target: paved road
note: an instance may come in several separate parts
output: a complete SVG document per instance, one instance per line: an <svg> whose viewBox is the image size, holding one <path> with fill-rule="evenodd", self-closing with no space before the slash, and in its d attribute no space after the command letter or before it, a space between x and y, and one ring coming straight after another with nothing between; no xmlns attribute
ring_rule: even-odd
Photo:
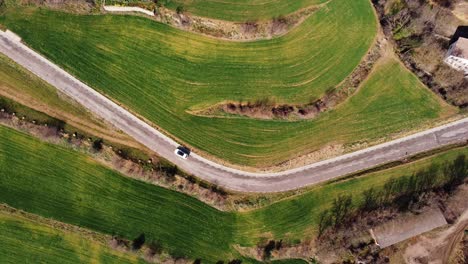
<svg viewBox="0 0 468 264"><path fill-rule="evenodd" d="M0 51L7 56L74 99L94 113L111 123L163 157L174 163L182 169L203 179L231 190L250 192L277 192L295 189L321 182L404 158L404 157L454 143L468 140L468 118L464 119L403 138L331 159L294 169L276 173L258 173L246 172L223 166L206 159L193 152L187 161L174 156L173 150L179 145L174 141L91 88L21 43L19 38L8 32L0 31Z"/></svg>

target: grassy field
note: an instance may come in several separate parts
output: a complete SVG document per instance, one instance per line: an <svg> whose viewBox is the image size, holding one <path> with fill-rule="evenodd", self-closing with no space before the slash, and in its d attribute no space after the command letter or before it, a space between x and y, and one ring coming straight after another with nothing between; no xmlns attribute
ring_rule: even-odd
<svg viewBox="0 0 468 264"><path fill-rule="evenodd" d="M302 8L326 2L326 0L297 0L293 1L283 0L226 0L222 1L206 0L168 0L166 6L175 10L178 6L182 6L188 12L196 15L218 19L243 22L248 21L265 20L292 13Z"/></svg>
<svg viewBox="0 0 468 264"><path fill-rule="evenodd" d="M63 147L42 142L32 137L8 128L0 127L0 202L25 211L108 234L116 234L132 239L144 232L148 241L159 239L165 248L176 255L203 259L208 262L231 259L238 256L233 246L237 244L250 247L267 238L283 239L290 241L312 237L315 232L315 225L318 213L324 208L328 206L336 195L342 193L356 194L371 186L382 184L386 179L410 174L419 168L426 166L432 161L440 163L453 159L459 153L468 154L468 148L453 150L437 156L371 175L341 182L319 185L300 196L278 202L257 210L241 213L219 211L191 197L172 191L124 177L100 165L85 155Z"/></svg>
<svg viewBox="0 0 468 264"><path fill-rule="evenodd" d="M406 127L401 119L383 126L381 122L372 124L376 117L365 114L366 120L350 119L361 125L360 129L331 129L335 124L329 122L329 114L319 120L299 122L287 122L276 120L257 120L242 118L209 118L190 115L188 111L207 107L226 100L252 100L270 97L278 102L297 103L309 102L340 82L352 71L370 46L376 32L376 21L370 4L367 0L347 1L333 0L287 35L273 40L241 43L217 40L186 32L140 17L103 15L74 15L42 9L11 7L0 17L0 22L23 37L25 42L92 86L123 104L156 124L185 143L235 163L251 165L266 165L278 163L291 157L320 148L329 143L344 143L361 140L368 136L361 133L367 127L378 126L371 136L379 137L387 132L394 132ZM409 104L417 110L429 107L423 102L415 101ZM425 116L417 116L412 124L417 125L419 121L425 121ZM339 119L345 128L347 120ZM399 111L395 117L405 116ZM438 113L434 112L430 118L437 117Z"/></svg>
<svg viewBox="0 0 468 264"><path fill-rule="evenodd" d="M232 215L220 212L194 199L187 196L140 182L121 177L115 172L104 168L89 158L74 151L45 144L12 130L1 127L0 166L1 170L0 185L1 201L17 208L74 225L83 226L109 234L118 234L131 239L144 232L148 240L159 239L175 254L182 254L214 260L218 257L227 259L229 250L228 240L232 237Z"/></svg>
<svg viewBox="0 0 468 264"><path fill-rule="evenodd" d="M67 99L54 88L15 63L0 53L0 106L10 112L15 112L19 116L24 116L28 119L37 121L40 124L46 123L58 127L62 127L69 131L74 131L79 130L114 142L131 146L138 146L126 135L112 129L100 120L97 119L82 106Z"/></svg>
<svg viewBox="0 0 468 264"><path fill-rule="evenodd" d="M80 233L55 229L45 224L18 215L5 212L0 212L0 239L1 243L0 252L0 262L5 264L8 263L96 263L147 263L135 256L112 250L106 245L88 238L83 238Z"/></svg>
<svg viewBox="0 0 468 264"><path fill-rule="evenodd" d="M63 112L75 116L80 119L87 121L91 120L91 116L83 107L76 105L64 100L54 87L47 84L12 61L1 53L0 55L0 91L3 95L12 96L19 101L23 101L36 100L36 104L41 104L52 109L59 109ZM99 123L96 120L95 125Z"/></svg>

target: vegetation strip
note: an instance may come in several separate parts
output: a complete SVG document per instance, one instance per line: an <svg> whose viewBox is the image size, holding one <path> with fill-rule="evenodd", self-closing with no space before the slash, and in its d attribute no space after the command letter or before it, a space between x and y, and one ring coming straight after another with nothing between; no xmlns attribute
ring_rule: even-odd
<svg viewBox="0 0 468 264"><path fill-rule="evenodd" d="M409 154L413 154L463 140L468 136L468 129L465 125L468 119L464 119L389 142L322 162L316 163L279 173L255 174L232 169L203 158L193 152L189 161L183 161L172 154L173 150L178 144L137 117L75 78L59 67L27 47L12 36L12 32L1 33L0 50L22 65L87 107L130 135L146 146L159 153L172 162L203 179L234 190L254 192L278 192L294 189L324 181L370 167L399 159ZM392 152L387 152L385 148L392 148ZM374 159L367 159L370 155ZM320 171L315 169L320 167ZM274 178L273 182L269 178Z"/></svg>
<svg viewBox="0 0 468 264"><path fill-rule="evenodd" d="M146 263L136 253L126 253L111 249L107 244L110 237L75 227L19 211L4 205L0 205L0 240L2 243L0 250L0 261L3 263L71 263L85 262L88 263L95 261L102 263Z"/></svg>
<svg viewBox="0 0 468 264"><path fill-rule="evenodd" d="M334 197L341 193L358 194L365 190L367 186L380 186L386 179L407 175L434 162L440 163L452 160L456 155L468 152L466 148L452 150L442 154L364 177L333 184L324 184L313 188L305 194L284 200L253 211L241 213L225 213L214 209L188 196L124 177L100 165L84 155L62 147L41 142L25 134L0 126L0 202L28 212L109 234L116 234L131 240L144 233L148 243L158 240L171 255L202 259L208 262L214 262L221 259L228 260L240 257L233 246L237 244L244 246L255 246L266 238L283 239L285 245L311 239L315 236L318 214L330 205Z"/></svg>
<svg viewBox="0 0 468 264"><path fill-rule="evenodd" d="M326 0L298 0L293 2L286 0L248 0L229 0L225 1L205 0L159 0L156 5L156 9L160 6L164 6L178 12L185 11L200 16L224 20L242 22L248 21L265 20L292 13L304 8L326 2ZM153 3L139 0L108 0L104 2L108 5L118 4L116 5L126 5L146 7L151 4L153 10Z"/></svg>
<svg viewBox="0 0 468 264"><path fill-rule="evenodd" d="M164 130L192 146L233 162L250 165L270 165L321 147L330 142L330 138L314 135L333 124L325 124L326 116L322 121L289 123L273 121L256 121L241 119L207 118L190 115L187 111L199 109L226 100L253 100L265 97L275 97L279 102L292 103L306 103L317 99L330 88L339 84L359 63L373 41L376 30L376 23L372 8L367 0L359 0L352 3L347 1L331 1L326 9L320 9L295 29L284 36L266 41L239 43L218 40L178 30L141 17L104 15L74 15L37 8L8 5L0 19L1 23L20 35L26 43L83 81L158 125ZM335 31L336 35L328 36L326 32ZM180 124L193 129L180 129ZM318 123L324 123L322 128Z"/></svg>

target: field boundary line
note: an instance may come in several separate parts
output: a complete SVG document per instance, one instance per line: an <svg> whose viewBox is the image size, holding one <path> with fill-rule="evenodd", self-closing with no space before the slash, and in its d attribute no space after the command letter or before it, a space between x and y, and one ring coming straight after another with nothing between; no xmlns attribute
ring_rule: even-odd
<svg viewBox="0 0 468 264"><path fill-rule="evenodd" d="M193 152L188 160L179 159L173 152L179 144L169 137L84 83L21 42L11 31L7 30L6 32L0 31L0 51L17 63L66 94L88 109L182 169L212 183L235 191L248 192L278 192L291 190L341 177L358 171L405 158L419 153L468 140L468 117L447 124L374 146L330 159L314 163L297 168L275 173L256 173L243 171L222 165L203 157Z"/></svg>

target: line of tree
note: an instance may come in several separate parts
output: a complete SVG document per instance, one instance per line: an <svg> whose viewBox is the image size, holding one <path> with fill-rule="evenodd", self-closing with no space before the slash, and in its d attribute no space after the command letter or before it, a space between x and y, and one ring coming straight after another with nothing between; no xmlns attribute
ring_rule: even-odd
<svg viewBox="0 0 468 264"><path fill-rule="evenodd" d="M420 170L409 176L404 176L397 178L392 178L386 181L383 186L379 188L373 187L362 192L359 203L353 203L353 197L350 195L341 195L334 199L330 208L325 210L320 213L318 221L318 234L319 238L329 227L338 228L352 219L357 214L387 207L397 206L399 210L404 211L408 210L413 203L417 203L422 195L429 192L436 191L449 193L454 191L460 185L464 183L468 175L468 163L465 155L461 154L456 157L453 161L441 166L436 164L432 164L426 169Z"/></svg>

